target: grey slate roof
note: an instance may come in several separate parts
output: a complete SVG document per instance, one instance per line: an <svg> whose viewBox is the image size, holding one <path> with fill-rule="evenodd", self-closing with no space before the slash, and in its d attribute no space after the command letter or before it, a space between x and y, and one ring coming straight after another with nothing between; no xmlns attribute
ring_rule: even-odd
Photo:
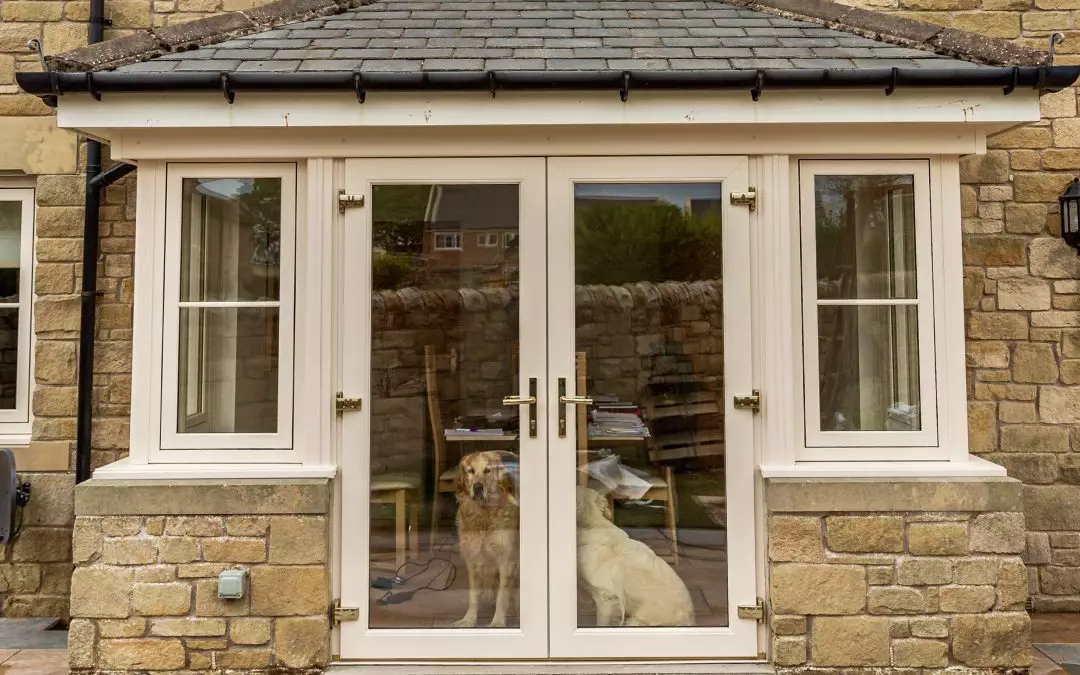
<svg viewBox="0 0 1080 675"><path fill-rule="evenodd" d="M975 63L828 28L823 25L706 0L452 0L383 0L333 15L294 23L186 51L177 51L117 68L117 72L193 72L471 71L692 70L920 68L982 67Z"/></svg>

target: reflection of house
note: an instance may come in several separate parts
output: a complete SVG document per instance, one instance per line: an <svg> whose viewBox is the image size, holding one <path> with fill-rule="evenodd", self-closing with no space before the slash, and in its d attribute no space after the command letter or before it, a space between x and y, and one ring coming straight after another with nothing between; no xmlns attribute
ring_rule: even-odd
<svg viewBox="0 0 1080 675"><path fill-rule="evenodd" d="M468 269L495 266L518 267L517 239L519 215L518 189L516 185L437 185L429 203L421 255L436 269Z"/></svg>

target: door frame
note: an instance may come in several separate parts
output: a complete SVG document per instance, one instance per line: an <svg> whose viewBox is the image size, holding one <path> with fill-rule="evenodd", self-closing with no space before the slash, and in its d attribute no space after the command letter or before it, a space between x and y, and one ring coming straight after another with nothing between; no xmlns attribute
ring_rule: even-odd
<svg viewBox="0 0 1080 675"><path fill-rule="evenodd" d="M542 307L546 303L545 162L543 158L412 158L408 159L345 159L344 188L347 193L364 195L367 208L346 210L344 221L344 241L342 334L359 336L359 340L342 341L341 357L342 389L349 396L360 396L365 403L359 412L341 416L341 604L359 608L359 621L340 624L340 657L347 659L383 660L494 659L544 658L548 655L547 562L544 537L519 537L519 594L516 600L520 628L369 629L370 454L371 348L371 318L372 184L404 183L519 183L519 303ZM547 530L546 429L540 424L536 439L520 433L520 531ZM547 415L548 395L546 384L546 312L520 312L519 337L519 392L528 392L528 378L537 377L537 416L542 419ZM423 592L412 602L424 602Z"/></svg>
<svg viewBox="0 0 1080 675"><path fill-rule="evenodd" d="M722 182L725 446L745 449L738 453L725 453L728 567L728 627L644 628L577 628L577 584L550 583L551 623L550 656L556 658L719 659L758 659L758 623L753 619L738 619L737 605L754 605L757 599L754 422L751 411L734 409L733 396L752 391L750 220L748 208L731 205L730 193L748 190L749 158L745 156L617 157L553 157L548 159L548 309L549 391L555 391L558 377L575 383L574 182L648 183ZM575 538L564 535L576 527L575 491L576 475L576 425L568 425L565 439L558 436L557 419L548 416L550 505L549 542L550 578L577 579Z"/></svg>

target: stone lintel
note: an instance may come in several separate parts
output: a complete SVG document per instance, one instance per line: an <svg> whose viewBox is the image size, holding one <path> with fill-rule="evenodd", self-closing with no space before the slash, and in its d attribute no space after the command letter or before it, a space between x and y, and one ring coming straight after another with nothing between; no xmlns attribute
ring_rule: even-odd
<svg viewBox="0 0 1080 675"><path fill-rule="evenodd" d="M128 480L91 479L75 487L75 512L77 516L128 515L219 515L242 514L329 514L331 503L330 479Z"/></svg>
<svg viewBox="0 0 1080 675"><path fill-rule="evenodd" d="M781 478L765 480L765 507L770 513L861 512L904 512L917 511L940 512L1018 512L1023 510L1022 482L1012 478L998 477L950 478L861 478L842 479L820 478Z"/></svg>

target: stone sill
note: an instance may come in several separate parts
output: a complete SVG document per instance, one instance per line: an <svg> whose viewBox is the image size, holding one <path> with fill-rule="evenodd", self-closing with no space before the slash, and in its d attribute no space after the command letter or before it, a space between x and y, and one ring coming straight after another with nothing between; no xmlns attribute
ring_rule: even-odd
<svg viewBox="0 0 1080 675"><path fill-rule="evenodd" d="M75 487L75 515L80 516L144 515L234 515L301 514L328 514L331 507L332 492L330 479L236 479L166 480L112 480L93 478Z"/></svg>
<svg viewBox="0 0 1080 675"><path fill-rule="evenodd" d="M334 478L337 473L337 466L310 466L298 464L242 464L238 463L204 464L134 464L126 457L120 460L97 469L93 473L93 478L131 480L213 480L236 479L259 479Z"/></svg>
<svg viewBox="0 0 1080 675"><path fill-rule="evenodd" d="M765 478L765 508L770 513L900 512L1023 512L1023 485L1016 478L992 477L837 478Z"/></svg>
<svg viewBox="0 0 1080 675"><path fill-rule="evenodd" d="M792 465L762 465L759 470L763 478L841 478L864 479L887 478L953 478L1004 477L1008 474L1004 467L970 454L965 461L906 461L826 462L797 462Z"/></svg>

